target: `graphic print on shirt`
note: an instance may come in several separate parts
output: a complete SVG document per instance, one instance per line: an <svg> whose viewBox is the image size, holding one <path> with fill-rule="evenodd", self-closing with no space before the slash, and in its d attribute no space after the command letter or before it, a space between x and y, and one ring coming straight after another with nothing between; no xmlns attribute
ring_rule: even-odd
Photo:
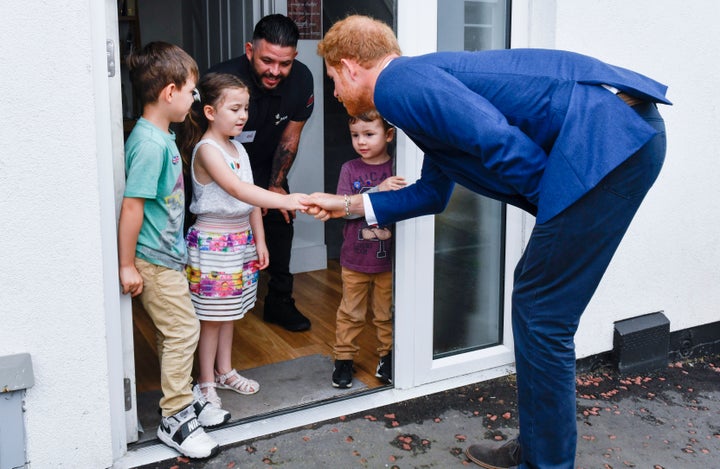
<svg viewBox="0 0 720 469"><path fill-rule="evenodd" d="M182 233L183 229L185 208L185 200L184 181L181 172L172 191L168 196L164 198L164 202L167 208L168 217L168 221L165 227L160 233L161 241L161 245L166 246L168 250L167 252L172 252L170 249L179 245L182 247L181 252L185 252L184 243L184 237L177 234Z"/></svg>
<svg viewBox="0 0 720 469"><path fill-rule="evenodd" d="M381 259L386 258L389 254L386 248L385 241L392 237L392 233L389 228L378 226L371 226L365 223L360 228L359 227L357 241L376 242L377 246L376 258ZM362 182L355 180L352 186L361 194L370 190L372 181L368 180L366 186L362 188ZM367 243L356 243L356 253L360 250L365 251L361 253L364 254L367 248Z"/></svg>

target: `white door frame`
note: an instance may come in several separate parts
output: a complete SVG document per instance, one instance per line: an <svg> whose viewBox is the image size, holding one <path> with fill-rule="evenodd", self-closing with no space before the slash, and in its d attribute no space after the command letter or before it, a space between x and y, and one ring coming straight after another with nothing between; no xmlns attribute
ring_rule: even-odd
<svg viewBox="0 0 720 469"><path fill-rule="evenodd" d="M404 389L499 367L508 366L514 362L513 346L510 322L510 298L513 266L521 256L524 217L520 211L508 207L506 227L504 322L502 345L433 360L433 276L426 273L434 271L434 217L428 216L405 221L397 224L396 234L395 319L395 361L394 384L396 388ZM437 51L437 0L398 0L397 23L398 37L403 54L411 56ZM402 132L398 132L397 157L397 172L410 180L419 178L423 154ZM425 31L421 36L416 31Z"/></svg>
<svg viewBox="0 0 720 469"><path fill-rule="evenodd" d="M90 6L93 28L93 67L96 102L96 114L100 199L102 222L102 232L107 337L110 404L113 450L114 458L119 458L126 452L127 444L138 440L138 425L136 401L131 301L127 295L121 295L118 278L117 245L117 225L124 186L124 141L121 90L117 0L106 0L102 2L91 2Z"/></svg>

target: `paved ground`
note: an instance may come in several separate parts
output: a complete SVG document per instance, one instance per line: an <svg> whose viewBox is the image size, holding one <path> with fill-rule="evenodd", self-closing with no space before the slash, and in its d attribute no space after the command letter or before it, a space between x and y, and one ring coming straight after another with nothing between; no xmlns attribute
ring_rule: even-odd
<svg viewBox="0 0 720 469"><path fill-rule="evenodd" d="M470 444L484 439L502 441L517 435L517 423L514 376L509 376L464 387L296 429L223 448L218 456L203 462L178 458L142 467L158 469L303 468L427 468L477 467L464 457L464 449ZM705 469L720 468L720 356L713 356L673 363L666 370L640 375L622 376L610 368L578 375L577 388L578 418L578 447L576 466L583 469L600 468Z"/></svg>

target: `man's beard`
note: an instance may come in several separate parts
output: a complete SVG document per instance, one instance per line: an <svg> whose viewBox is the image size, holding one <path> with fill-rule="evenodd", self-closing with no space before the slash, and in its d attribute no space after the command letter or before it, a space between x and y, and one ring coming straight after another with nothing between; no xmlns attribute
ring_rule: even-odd
<svg viewBox="0 0 720 469"><path fill-rule="evenodd" d="M271 75L264 74L262 75L258 74L254 69L253 71L253 77L257 85L263 90L269 90L277 88L282 82L286 78L282 75L275 77ZM278 80L272 88L268 88L263 81L263 77L273 78L277 78Z"/></svg>
<svg viewBox="0 0 720 469"><path fill-rule="evenodd" d="M347 95L341 100L349 115L353 116L357 116L370 111L375 108L373 101L373 94L371 90L367 89L361 89L363 90Z"/></svg>

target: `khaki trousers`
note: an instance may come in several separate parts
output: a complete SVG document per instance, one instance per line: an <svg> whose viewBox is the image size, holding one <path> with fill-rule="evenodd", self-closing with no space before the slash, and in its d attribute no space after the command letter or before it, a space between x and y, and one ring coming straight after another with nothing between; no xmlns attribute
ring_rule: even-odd
<svg viewBox="0 0 720 469"><path fill-rule="evenodd" d="M191 387L193 360L199 337L200 325L191 302L187 279L184 273L150 263L136 257L135 264L143 279L143 291L138 298L157 329L157 346L160 363L161 385L163 396L159 402L163 416L168 417L182 410L194 401Z"/></svg>
<svg viewBox="0 0 720 469"><path fill-rule="evenodd" d="M343 295L336 317L336 343L334 349L335 358L339 360L352 360L359 350L355 340L361 332L365 324L368 307L368 298L371 298L373 322L376 328L379 345L376 351L380 357L392 351L392 272L368 274L347 269L342 267Z"/></svg>

